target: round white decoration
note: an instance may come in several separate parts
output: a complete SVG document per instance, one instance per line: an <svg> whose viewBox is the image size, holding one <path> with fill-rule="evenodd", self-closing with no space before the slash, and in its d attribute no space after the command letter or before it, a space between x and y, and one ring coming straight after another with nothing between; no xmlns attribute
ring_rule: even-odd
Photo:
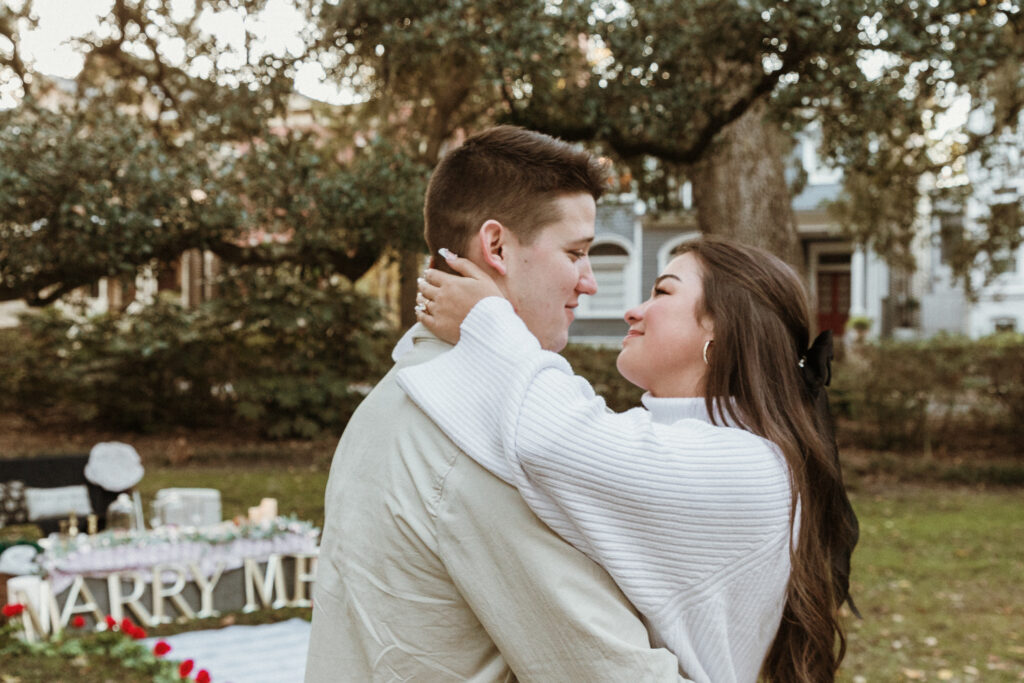
<svg viewBox="0 0 1024 683"><path fill-rule="evenodd" d="M84 471L87 480L109 491L116 492L128 490L141 480L144 472L139 455L131 445L120 442L102 442L95 445L90 452L90 456Z"/></svg>

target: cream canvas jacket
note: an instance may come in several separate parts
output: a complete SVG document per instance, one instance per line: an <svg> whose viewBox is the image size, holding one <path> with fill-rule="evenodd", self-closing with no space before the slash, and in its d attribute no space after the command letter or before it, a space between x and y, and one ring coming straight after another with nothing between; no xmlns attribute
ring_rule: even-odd
<svg viewBox="0 0 1024 683"><path fill-rule="evenodd" d="M452 348L418 326L407 337L416 343L361 404L344 432L334 457L326 493L326 516L315 588L312 630L306 673L306 682L343 681L679 681L678 661L668 650L651 648L645 626L606 572L547 528L529 509L518 492L466 456L410 401L396 383L396 371L427 361Z"/></svg>

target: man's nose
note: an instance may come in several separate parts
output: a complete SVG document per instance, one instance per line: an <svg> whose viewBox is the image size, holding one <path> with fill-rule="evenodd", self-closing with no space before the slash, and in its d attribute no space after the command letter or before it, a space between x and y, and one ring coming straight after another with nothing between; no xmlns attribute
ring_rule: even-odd
<svg viewBox="0 0 1024 683"><path fill-rule="evenodd" d="M597 291L597 284L588 258L581 259L582 266L576 290L581 294L594 295Z"/></svg>

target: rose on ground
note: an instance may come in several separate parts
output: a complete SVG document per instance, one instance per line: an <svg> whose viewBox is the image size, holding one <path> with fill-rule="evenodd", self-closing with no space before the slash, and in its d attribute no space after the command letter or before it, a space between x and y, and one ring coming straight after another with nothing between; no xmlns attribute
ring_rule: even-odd
<svg viewBox="0 0 1024 683"><path fill-rule="evenodd" d="M144 629L129 622L122 625L122 631L131 638L137 640L145 638L147 634Z"/></svg>
<svg viewBox="0 0 1024 683"><path fill-rule="evenodd" d="M18 603L12 603L10 604L6 604L2 609L3 616L7 618L11 618L21 615L25 608L24 604Z"/></svg>
<svg viewBox="0 0 1024 683"><path fill-rule="evenodd" d="M165 641L162 640L157 642L154 646L153 651L156 656L162 656L168 653L172 649L170 645Z"/></svg>
<svg viewBox="0 0 1024 683"><path fill-rule="evenodd" d="M198 672L196 679L196 683L211 683L211 677L208 671L203 669Z"/></svg>

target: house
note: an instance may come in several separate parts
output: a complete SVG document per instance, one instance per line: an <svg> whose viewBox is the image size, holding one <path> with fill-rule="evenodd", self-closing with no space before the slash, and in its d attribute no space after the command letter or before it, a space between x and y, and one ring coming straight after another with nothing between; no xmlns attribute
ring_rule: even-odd
<svg viewBox="0 0 1024 683"><path fill-rule="evenodd" d="M914 246L917 268L913 273L889 266L882 256L847 239L824 207L841 192L842 171L821 163L813 129L798 142L796 153L808 180L792 201L804 253L808 286L817 330L831 329L837 338L844 341L850 318L870 320L869 337L921 338L944 332L977 338L1000 331L1024 331L1024 247L1001 257L1007 270L991 283L976 282L977 299L972 301L952 278L948 254L966 231L977 231L994 203L1021 202L1024 195L1024 135L1008 135L998 151L999 163L993 165L973 156L966 171L971 183L965 204L952 210L929 198L922 202L917 222L919 237ZM591 261L598 287L597 295L583 298L570 332L570 342L617 346L625 333L624 312L646 299L655 279L680 244L699 235L693 214L686 211L676 217L645 217L635 196L610 197L599 203ZM683 206L689 207L684 187Z"/></svg>
<svg viewBox="0 0 1024 683"><path fill-rule="evenodd" d="M1024 332L1024 247L991 255L992 262L1001 272L987 283L979 271L971 274L975 298L969 298L960 284L954 281L950 265L951 253L968 236L984 234L984 225L994 212L1003 212L1019 222L1024 214L1024 114L1021 114L1016 131L1004 131L990 147L984 159L978 154L968 157L964 184L959 188L962 200L952 200L938 188L932 193L929 215L930 241L923 245L918 258L918 274L921 304L921 330L924 335L946 332L962 333L975 338L998 332ZM975 111L968 126L976 130L989 129L985 112Z"/></svg>
<svg viewBox="0 0 1024 683"><path fill-rule="evenodd" d="M676 216L647 217L633 197L618 197L599 203L595 239L591 252L591 260L598 287L598 294L583 299L570 332L570 340L577 343L618 344L625 333L624 312L647 297L656 277L672 257L677 246L700 235L693 213L688 211ZM805 257L808 289L814 306L815 322L818 329L830 329L839 337L844 336L848 319L854 316L880 320L889 290L889 270L884 261L871 251L860 248L841 235L821 204L839 195L842 172L819 165L812 143L801 146L803 168L807 174L806 187L792 200ZM688 191L684 188L683 206L689 208Z"/></svg>

